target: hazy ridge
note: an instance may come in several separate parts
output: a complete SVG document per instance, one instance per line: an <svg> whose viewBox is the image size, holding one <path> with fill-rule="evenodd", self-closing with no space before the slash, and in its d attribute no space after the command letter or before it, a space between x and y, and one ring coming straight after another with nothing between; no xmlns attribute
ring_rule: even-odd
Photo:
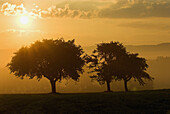
<svg viewBox="0 0 170 114"><path fill-rule="evenodd" d="M146 58L147 59L155 59L160 56L170 56L170 43L168 42L166 43L162 43L155 45L127 45L125 46L127 50L128 51L134 53L140 53L138 54ZM97 47L95 46L91 46L87 47L83 47L86 53L87 52L89 54L91 54L92 50L93 50Z"/></svg>

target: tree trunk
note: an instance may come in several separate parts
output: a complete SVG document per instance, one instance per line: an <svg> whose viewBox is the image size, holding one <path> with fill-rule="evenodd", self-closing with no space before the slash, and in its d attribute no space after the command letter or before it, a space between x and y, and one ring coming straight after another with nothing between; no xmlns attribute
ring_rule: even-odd
<svg viewBox="0 0 170 114"><path fill-rule="evenodd" d="M50 80L51 85L52 89L52 93L56 93L56 81L52 80Z"/></svg>
<svg viewBox="0 0 170 114"><path fill-rule="evenodd" d="M110 92L111 91L110 88L110 83L111 82L107 81L107 91Z"/></svg>
<svg viewBox="0 0 170 114"><path fill-rule="evenodd" d="M125 92L128 92L127 82L129 81L125 80L124 81Z"/></svg>

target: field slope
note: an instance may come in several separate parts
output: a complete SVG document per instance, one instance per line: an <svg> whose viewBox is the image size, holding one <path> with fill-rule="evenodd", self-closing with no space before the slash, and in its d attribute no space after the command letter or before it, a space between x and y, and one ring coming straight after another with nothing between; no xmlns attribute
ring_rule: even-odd
<svg viewBox="0 0 170 114"><path fill-rule="evenodd" d="M20 94L0 95L0 113L54 113L133 113L170 113L170 90L154 90L152 91L146 91L130 92L126 93L122 92L104 93L88 93L56 94L57 95L49 94Z"/></svg>

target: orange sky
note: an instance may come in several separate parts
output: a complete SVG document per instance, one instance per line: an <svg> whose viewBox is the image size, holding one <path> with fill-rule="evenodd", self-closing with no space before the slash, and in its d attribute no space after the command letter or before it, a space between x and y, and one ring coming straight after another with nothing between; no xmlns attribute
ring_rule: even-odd
<svg viewBox="0 0 170 114"><path fill-rule="evenodd" d="M40 0L23 0L23 2L20 0L16 1L12 0L2 0L0 3L1 7L0 20L0 44L1 42L0 49L9 48L18 48L22 46L41 39L46 38L58 38L63 37L66 39L71 39L75 38L77 43L85 46L94 45L97 43L107 41L119 41L125 44L132 44L136 45L141 44L156 44L164 42L170 42L170 19L168 14L165 18L164 11L166 8L168 11L169 0L165 0L168 2L167 3L161 2L156 3L159 0L156 0L155 4L158 4L162 13L159 10L158 14L155 14L156 9L158 6L150 5L150 2L147 3L136 0L123 0L125 1L117 0L118 1L112 0L105 1L87 0L82 1L78 0L69 1L59 0L47 0L44 2L40 2ZM24 15L29 16L29 20L28 24L22 24L19 19ZM142 10L131 11L136 9L133 7L142 8L144 9ZM148 14L149 10L152 13ZM138 12L142 14L138 15Z"/></svg>

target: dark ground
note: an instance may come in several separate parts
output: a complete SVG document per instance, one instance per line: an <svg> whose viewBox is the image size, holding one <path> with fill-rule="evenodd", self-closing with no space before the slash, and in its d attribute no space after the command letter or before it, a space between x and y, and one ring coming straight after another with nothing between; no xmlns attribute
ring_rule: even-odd
<svg viewBox="0 0 170 114"><path fill-rule="evenodd" d="M122 92L104 93L75 93L69 94L71 93L65 94L32 94L16 94L0 95L0 114L5 113L35 113L33 114L42 113L150 113L170 113L170 90L155 90L153 91L146 91L130 92L126 93Z"/></svg>

